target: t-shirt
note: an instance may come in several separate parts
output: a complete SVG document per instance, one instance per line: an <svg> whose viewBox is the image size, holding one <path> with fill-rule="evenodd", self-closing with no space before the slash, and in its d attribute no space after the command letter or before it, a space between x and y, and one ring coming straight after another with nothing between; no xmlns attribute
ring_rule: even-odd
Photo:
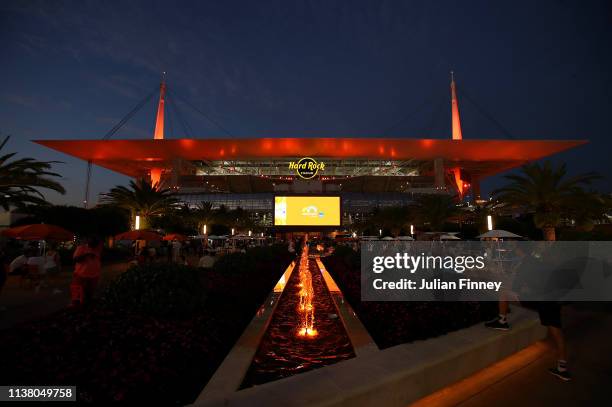
<svg viewBox="0 0 612 407"><path fill-rule="evenodd" d="M74 253L73 258L76 259L76 258L87 254L92 254L80 262L75 262L75 269L74 273L79 276L86 277L99 277L101 272L101 258L102 244L95 248L91 248L86 244L78 246Z"/></svg>
<svg viewBox="0 0 612 407"><path fill-rule="evenodd" d="M45 260L44 268L47 269L52 269L58 267L58 265L56 259L59 256L55 253L49 252L47 252Z"/></svg>

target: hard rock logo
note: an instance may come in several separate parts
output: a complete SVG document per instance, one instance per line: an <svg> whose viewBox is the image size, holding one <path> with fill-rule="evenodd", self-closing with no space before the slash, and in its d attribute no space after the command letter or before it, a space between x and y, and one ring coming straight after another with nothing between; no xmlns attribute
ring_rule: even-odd
<svg viewBox="0 0 612 407"><path fill-rule="evenodd" d="M298 176L304 179L310 179L314 178L317 174L319 170L324 171L325 167L325 163L317 163L317 161L312 158L308 157L304 157L296 163L292 161L289 164L289 170L295 170Z"/></svg>

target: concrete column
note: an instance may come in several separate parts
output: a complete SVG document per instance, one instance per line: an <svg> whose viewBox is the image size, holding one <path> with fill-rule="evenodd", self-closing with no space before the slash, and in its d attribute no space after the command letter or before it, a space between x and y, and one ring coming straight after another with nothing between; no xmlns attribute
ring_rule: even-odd
<svg viewBox="0 0 612 407"><path fill-rule="evenodd" d="M439 188L444 189L445 187L445 173L444 162L443 158L438 158L434 159L434 184L436 188Z"/></svg>

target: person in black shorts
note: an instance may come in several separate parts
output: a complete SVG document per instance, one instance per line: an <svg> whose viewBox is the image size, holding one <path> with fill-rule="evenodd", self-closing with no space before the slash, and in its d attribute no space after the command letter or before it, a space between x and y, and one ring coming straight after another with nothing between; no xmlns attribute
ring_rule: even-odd
<svg viewBox="0 0 612 407"><path fill-rule="evenodd" d="M557 353L557 365L549 369L549 372L563 381L568 381L572 378L568 369L567 358L567 350L565 340L562 329L561 312L561 304L556 301L521 301L518 295L513 292L506 292L501 295L498 305L499 311L499 316L495 319L484 324L487 328L499 330L509 330L510 326L507 319L507 315L509 311L509 301L513 300L517 301L522 305L538 312L539 317L541 324L547 328L549 336L555 344ZM534 259L530 255L526 255L518 246L515 251L528 262L533 262L529 266L533 267L533 263ZM522 282L520 277L515 280L515 285L512 290L519 293ZM533 280L530 281L530 287L534 288ZM527 266L522 269L524 270L532 269ZM541 266L546 267L543 263Z"/></svg>

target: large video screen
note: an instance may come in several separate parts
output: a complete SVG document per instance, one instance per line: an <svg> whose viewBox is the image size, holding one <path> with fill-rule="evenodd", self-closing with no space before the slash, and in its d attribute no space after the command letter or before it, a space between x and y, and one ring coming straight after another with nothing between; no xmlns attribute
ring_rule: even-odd
<svg viewBox="0 0 612 407"><path fill-rule="evenodd" d="M341 216L340 197L314 196L275 196L274 221L274 226L340 226L341 222Z"/></svg>

